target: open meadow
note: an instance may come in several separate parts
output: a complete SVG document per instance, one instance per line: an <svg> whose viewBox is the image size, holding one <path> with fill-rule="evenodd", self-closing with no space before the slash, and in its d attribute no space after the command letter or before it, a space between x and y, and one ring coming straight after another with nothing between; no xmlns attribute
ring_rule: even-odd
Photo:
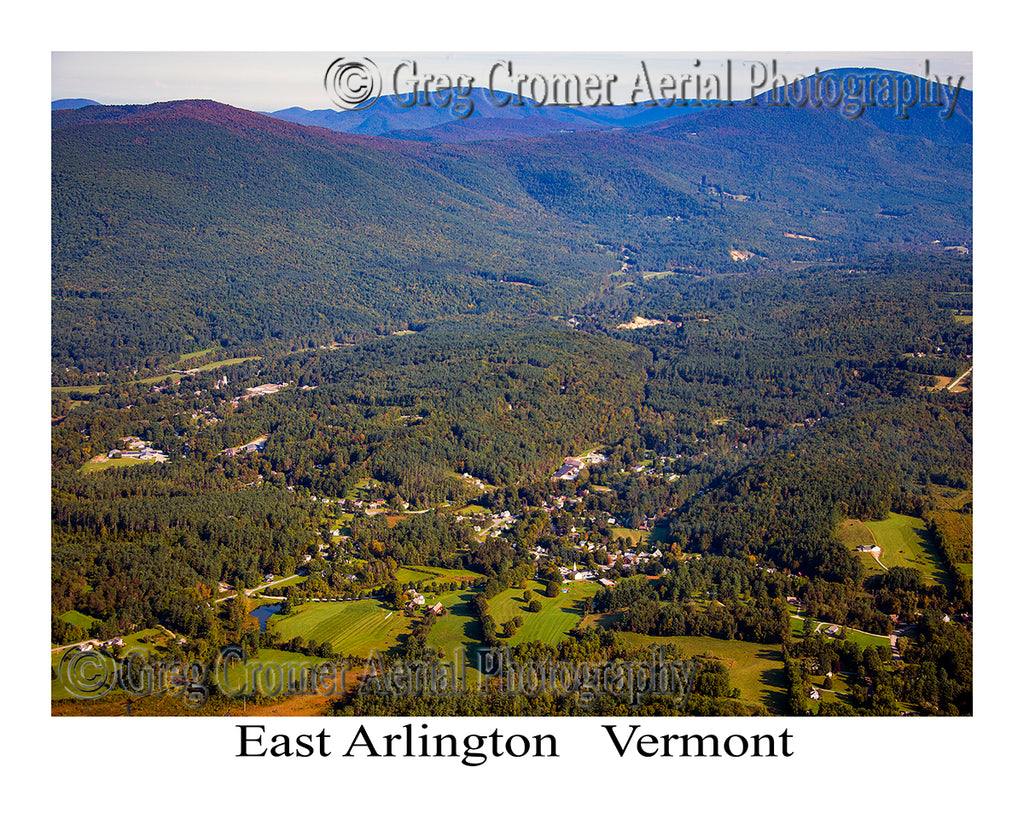
<svg viewBox="0 0 1024 819"><path fill-rule="evenodd" d="M926 529L924 521L920 518L891 513L885 521L867 521L865 525L871 532L882 551L880 558L882 564L888 568L899 566L918 569L925 580L931 583L946 583L948 579L947 574Z"/></svg>

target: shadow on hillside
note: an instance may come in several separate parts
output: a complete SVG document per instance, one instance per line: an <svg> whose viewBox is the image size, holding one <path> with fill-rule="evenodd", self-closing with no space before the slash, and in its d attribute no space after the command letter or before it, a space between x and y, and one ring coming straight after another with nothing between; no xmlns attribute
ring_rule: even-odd
<svg viewBox="0 0 1024 819"><path fill-rule="evenodd" d="M785 714L788 706L788 693L785 669L781 662L781 655L778 650L765 648L758 651L754 656L760 660L767 660L777 664L762 671L759 677L758 681L762 689L762 702L772 713Z"/></svg>

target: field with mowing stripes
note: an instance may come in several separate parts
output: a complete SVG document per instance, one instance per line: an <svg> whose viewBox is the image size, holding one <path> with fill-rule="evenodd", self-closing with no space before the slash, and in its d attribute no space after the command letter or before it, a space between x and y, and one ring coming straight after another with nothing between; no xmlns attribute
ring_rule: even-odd
<svg viewBox="0 0 1024 819"><path fill-rule="evenodd" d="M400 636L409 632L410 621L400 613L387 609L374 599L360 601L332 603L308 603L300 605L296 613L284 617L274 616L267 627L286 641L298 636L308 641L329 642L336 652L349 656L367 657L374 650L385 652L396 645Z"/></svg>

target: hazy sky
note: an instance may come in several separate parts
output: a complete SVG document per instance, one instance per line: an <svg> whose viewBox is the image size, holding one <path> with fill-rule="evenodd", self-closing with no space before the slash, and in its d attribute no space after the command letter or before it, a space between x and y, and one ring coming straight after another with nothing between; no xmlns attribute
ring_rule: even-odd
<svg viewBox="0 0 1024 819"><path fill-rule="evenodd" d="M732 61L733 99L748 98L751 84L770 73L773 59L779 75L792 76L835 67L871 67L924 75L927 59L930 73L943 79L964 77L963 88L974 88L971 52L791 52L602 52L598 53L510 52L205 52L53 51L51 99L84 98L107 104L147 103L176 99L203 98L257 111L271 111L293 106L315 109L332 107L324 87L324 73L334 59L370 57L383 75L383 94L394 93L393 74L400 61L415 60L418 74L468 75L479 88L491 86L491 68L500 61L510 61L515 75L573 74L582 76L616 74L613 102L626 103L643 63L654 80L663 75L714 74L725 80L726 60ZM504 67L497 72L494 87L510 90Z"/></svg>

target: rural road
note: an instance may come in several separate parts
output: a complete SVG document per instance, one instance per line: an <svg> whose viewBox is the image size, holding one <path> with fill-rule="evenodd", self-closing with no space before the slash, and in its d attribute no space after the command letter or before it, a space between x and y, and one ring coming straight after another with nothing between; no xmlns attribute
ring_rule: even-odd
<svg viewBox="0 0 1024 819"><path fill-rule="evenodd" d="M247 596L254 592L260 591L266 588L282 583L300 576L299 574L293 574L291 576L270 582L254 588L244 590L246 596ZM231 599L236 596L237 592L234 594L228 595L218 599L214 602L223 602Z"/></svg>

